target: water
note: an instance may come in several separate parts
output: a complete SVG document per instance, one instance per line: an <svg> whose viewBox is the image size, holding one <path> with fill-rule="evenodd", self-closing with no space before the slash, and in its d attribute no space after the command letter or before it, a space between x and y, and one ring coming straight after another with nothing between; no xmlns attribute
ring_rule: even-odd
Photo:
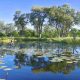
<svg viewBox="0 0 80 80"><path fill-rule="evenodd" d="M80 53L80 45L72 45L61 43L52 43L36 42L27 42L25 43L18 43L13 45L7 44L1 45L0 48L0 79L9 80L80 80L80 60L75 61L74 63L69 63L70 60L66 62L66 60L64 60L60 62L52 62L49 60L55 59L53 58L57 57L59 58L63 56L61 54L68 52L71 53L68 57L71 58L71 56L70 55L74 55L72 57L74 57L79 59Z"/></svg>

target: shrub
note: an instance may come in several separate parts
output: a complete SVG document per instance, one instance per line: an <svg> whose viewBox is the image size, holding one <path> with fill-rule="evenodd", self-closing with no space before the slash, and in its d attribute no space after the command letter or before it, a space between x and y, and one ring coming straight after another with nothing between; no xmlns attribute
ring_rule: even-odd
<svg viewBox="0 0 80 80"><path fill-rule="evenodd" d="M11 36L15 37L19 37L19 35L17 31L12 31L14 32L8 33L7 37L8 35L10 37Z"/></svg>
<svg viewBox="0 0 80 80"><path fill-rule="evenodd" d="M5 37L7 35L5 33L1 33L0 31L0 37Z"/></svg>

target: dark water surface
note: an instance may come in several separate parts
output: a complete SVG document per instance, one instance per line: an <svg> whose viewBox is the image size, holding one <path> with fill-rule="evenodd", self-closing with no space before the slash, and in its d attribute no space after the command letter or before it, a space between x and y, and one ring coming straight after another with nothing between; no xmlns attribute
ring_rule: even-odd
<svg viewBox="0 0 80 80"><path fill-rule="evenodd" d="M72 45L61 43L52 43L36 42L25 42L27 43L12 44L8 44L0 45L0 80L80 80L80 59L79 61L80 55L80 45ZM66 55L68 59L70 58L71 60L67 60L67 62L64 58L63 61L57 62L57 60L55 63L55 59L56 60L55 57L59 58L60 56L61 60L63 58L61 58L63 53L69 53L71 54ZM77 59L71 59L71 57L70 55L74 55L72 57L79 58ZM55 58L54 62L52 62L50 61ZM65 57L64 54L63 57ZM74 62L71 61L74 60Z"/></svg>

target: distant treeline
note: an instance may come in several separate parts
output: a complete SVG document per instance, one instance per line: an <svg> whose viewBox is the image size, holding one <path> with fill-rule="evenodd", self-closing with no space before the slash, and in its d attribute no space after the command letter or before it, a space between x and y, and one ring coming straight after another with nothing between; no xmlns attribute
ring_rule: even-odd
<svg viewBox="0 0 80 80"><path fill-rule="evenodd" d="M11 24L5 24L2 22L0 22L0 37L6 36L11 37L9 36L18 37L22 36L25 37L32 37L47 38L62 37L77 37L75 36L79 37L80 35L80 30L74 29L73 26L76 25L78 26L80 23L80 12L75 10L76 9L71 8L69 5L65 4L61 6L44 7L38 7L40 6L33 7L30 13L23 13L20 11L16 11L13 18L14 24L10 23ZM35 28L33 29L29 29L25 26L27 25L29 28L29 24Z"/></svg>

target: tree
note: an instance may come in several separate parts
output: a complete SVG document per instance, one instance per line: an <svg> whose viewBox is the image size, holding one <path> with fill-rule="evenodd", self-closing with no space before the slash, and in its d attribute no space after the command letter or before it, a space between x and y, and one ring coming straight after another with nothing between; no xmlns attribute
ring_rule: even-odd
<svg viewBox="0 0 80 80"><path fill-rule="evenodd" d="M28 23L28 16L27 15L29 14L25 14L23 13L22 15L21 11L16 11L14 17L13 21L14 19L15 23L16 27L17 25L18 30L22 32L22 36L23 34L23 32L27 23Z"/></svg>
<svg viewBox="0 0 80 80"><path fill-rule="evenodd" d="M43 37L52 38L57 36L56 30L53 26L45 25L44 29L43 27L43 31L42 34L43 32Z"/></svg>
<svg viewBox="0 0 80 80"><path fill-rule="evenodd" d="M10 23L8 24L6 24L4 29L5 31L6 36L7 35L12 32L15 31L16 26L15 28L14 24Z"/></svg>
<svg viewBox="0 0 80 80"><path fill-rule="evenodd" d="M69 28L68 27L70 28L72 24L73 20L73 18L68 12L67 14L67 10L65 6L63 10L63 8L64 4L63 6L53 7L55 6L51 7L51 8L49 12L49 20L50 24L55 26L60 37L61 36L65 36L63 35L67 33L64 33L68 31L65 31ZM70 7L69 9L71 10Z"/></svg>
<svg viewBox="0 0 80 80"><path fill-rule="evenodd" d="M39 37L41 38L42 28L43 25L46 17L46 15L44 11L44 8L38 7L33 7L32 10L30 17L30 21L33 26L34 24L34 27Z"/></svg>
<svg viewBox="0 0 80 80"><path fill-rule="evenodd" d="M77 35L77 29L73 28L72 27L71 31L73 38L73 40L75 40Z"/></svg>
<svg viewBox="0 0 80 80"><path fill-rule="evenodd" d="M10 37L11 36L15 37L19 37L19 35L17 31L14 31L9 33L6 35Z"/></svg>
<svg viewBox="0 0 80 80"><path fill-rule="evenodd" d="M0 32L5 33L4 29L5 31L5 25L3 21L0 21Z"/></svg>

